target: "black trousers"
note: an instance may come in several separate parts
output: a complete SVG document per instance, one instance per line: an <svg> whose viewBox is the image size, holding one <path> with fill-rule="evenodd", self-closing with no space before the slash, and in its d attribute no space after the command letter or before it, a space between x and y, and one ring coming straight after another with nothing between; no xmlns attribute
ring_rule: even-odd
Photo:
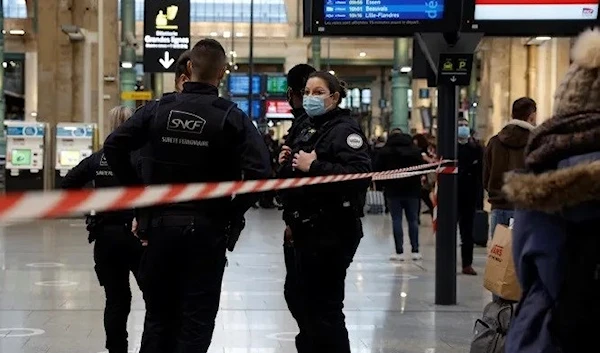
<svg viewBox="0 0 600 353"><path fill-rule="evenodd" d="M337 229L346 236L335 246L320 246L309 243L298 244L298 239L305 236L300 228L292 229L292 235L294 239L295 246L284 246L284 253L287 272L284 293L289 310L299 326L299 333L296 338L296 345L298 353L350 353L350 346L343 312L345 293L345 281L347 270L353 259L362 236L362 225L359 220L343 220L336 219ZM316 232L324 234L328 231L323 229Z"/></svg>
<svg viewBox="0 0 600 353"><path fill-rule="evenodd" d="M461 256L463 268L471 266L473 262L473 256L474 242L473 237L474 219L476 211L475 203L461 202L458 206L458 222L461 239Z"/></svg>
<svg viewBox="0 0 600 353"><path fill-rule="evenodd" d="M153 225L148 231L148 245L141 262L140 279L146 302L146 316L140 353L203 353L207 352L211 342L220 299L222 281L226 262L226 240L223 226L216 226L207 219L187 222L184 217L166 217L153 220Z"/></svg>
<svg viewBox="0 0 600 353"><path fill-rule="evenodd" d="M137 277L139 265L143 250L140 241L123 225L118 226L106 226L101 230L97 232L94 248L95 269L100 285L104 287L106 299L104 314L104 324L106 335L106 347L110 353L128 353L128 343L127 322L131 307L130 272Z"/></svg>

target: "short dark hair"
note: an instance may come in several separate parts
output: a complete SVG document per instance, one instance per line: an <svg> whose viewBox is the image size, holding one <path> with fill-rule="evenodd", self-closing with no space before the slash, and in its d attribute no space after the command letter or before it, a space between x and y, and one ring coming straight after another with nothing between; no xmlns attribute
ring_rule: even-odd
<svg viewBox="0 0 600 353"><path fill-rule="evenodd" d="M187 65L190 59L191 54L191 50L187 50L180 55L176 63L176 80L183 75L188 76L189 78L190 74L187 69Z"/></svg>
<svg viewBox="0 0 600 353"><path fill-rule="evenodd" d="M290 69L287 75L287 82L288 88L297 93L303 93L307 81L309 77L312 73L316 72L316 69L311 66L307 64L299 64Z"/></svg>
<svg viewBox="0 0 600 353"><path fill-rule="evenodd" d="M526 121L531 115L537 111L537 107L536 102L532 99L528 97L523 97L518 99L513 103L512 108L512 118L517 120L521 120Z"/></svg>
<svg viewBox="0 0 600 353"><path fill-rule="evenodd" d="M208 81L216 79L224 68L227 60L224 48L219 42L213 39L203 39L196 44L191 51L190 58L192 65L193 74L195 78L201 81Z"/></svg>
<svg viewBox="0 0 600 353"><path fill-rule="evenodd" d="M309 79L314 77L319 78L325 81L331 94L338 93L341 95L336 103L340 103L342 99L347 97L347 92L346 83L340 80L334 75L326 71L318 71L313 73L309 77Z"/></svg>

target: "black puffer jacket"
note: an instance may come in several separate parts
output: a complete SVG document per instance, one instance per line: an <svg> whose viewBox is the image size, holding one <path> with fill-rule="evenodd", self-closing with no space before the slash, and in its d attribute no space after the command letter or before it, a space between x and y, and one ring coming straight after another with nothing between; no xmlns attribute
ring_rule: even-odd
<svg viewBox="0 0 600 353"><path fill-rule="evenodd" d="M424 164L420 149L412 143L412 136L405 134L392 134L389 138L385 146L379 150L375 164L375 171L383 171L406 168ZM413 177L377 182L377 185L381 185L389 196L394 197L420 198L421 185L420 176Z"/></svg>

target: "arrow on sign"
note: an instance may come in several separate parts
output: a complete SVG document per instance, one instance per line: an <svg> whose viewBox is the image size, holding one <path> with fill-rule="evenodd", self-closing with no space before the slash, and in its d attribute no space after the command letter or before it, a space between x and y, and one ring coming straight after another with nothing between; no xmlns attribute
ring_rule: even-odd
<svg viewBox="0 0 600 353"><path fill-rule="evenodd" d="M164 56L164 58L161 58L158 60L161 65L166 69L167 69L176 61L172 58L170 58L170 55L168 51L165 51Z"/></svg>
<svg viewBox="0 0 600 353"><path fill-rule="evenodd" d="M451 82L456 82L457 80L456 76L452 76L450 79Z"/></svg>

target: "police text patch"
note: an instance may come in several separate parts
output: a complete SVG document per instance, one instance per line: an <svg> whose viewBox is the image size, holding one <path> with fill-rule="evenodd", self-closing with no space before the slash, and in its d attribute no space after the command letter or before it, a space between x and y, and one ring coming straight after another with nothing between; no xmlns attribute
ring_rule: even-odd
<svg viewBox="0 0 600 353"><path fill-rule="evenodd" d="M362 147L364 142L361 136L357 134L352 134L347 137L346 141L349 146L354 149L358 149Z"/></svg>

